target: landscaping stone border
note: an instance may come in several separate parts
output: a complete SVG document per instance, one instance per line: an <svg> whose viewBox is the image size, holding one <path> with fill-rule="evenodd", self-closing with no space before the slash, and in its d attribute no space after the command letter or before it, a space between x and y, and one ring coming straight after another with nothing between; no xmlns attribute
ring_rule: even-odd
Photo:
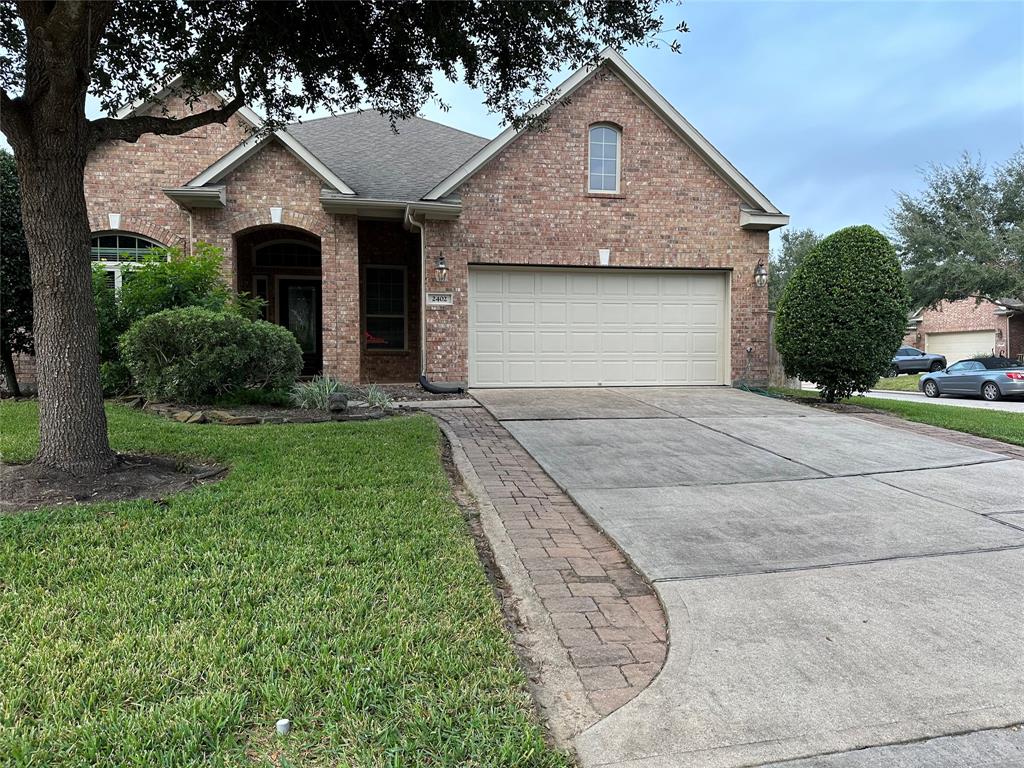
<svg viewBox="0 0 1024 768"><path fill-rule="evenodd" d="M667 621L653 588L631 567L622 553L548 476L502 425L482 407L429 408L450 441L457 470L479 503L483 528L502 576L514 594L522 631L517 640L529 655L529 665L535 673L535 694L558 745L570 748L572 737L635 697L660 671L667 653Z"/></svg>
<svg viewBox="0 0 1024 768"><path fill-rule="evenodd" d="M367 421L388 418L396 413L397 409L372 409L357 401L349 403L346 410L336 413L321 411L306 411L295 408L266 408L267 413L237 413L227 409L214 407L198 409L185 407L176 404L148 401L140 396L129 396L116 399L120 404L133 408L141 409L187 424L215 423L230 426L241 426L261 424L311 423Z"/></svg>

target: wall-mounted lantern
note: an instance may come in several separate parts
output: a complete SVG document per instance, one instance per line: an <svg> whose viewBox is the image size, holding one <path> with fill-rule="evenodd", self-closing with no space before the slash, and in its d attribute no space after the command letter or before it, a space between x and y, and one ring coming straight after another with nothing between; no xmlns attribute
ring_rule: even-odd
<svg viewBox="0 0 1024 768"><path fill-rule="evenodd" d="M443 283L448 281L448 267L442 250L439 254L436 265L435 271L436 281Z"/></svg>
<svg viewBox="0 0 1024 768"><path fill-rule="evenodd" d="M764 288L768 283L768 271L763 261L759 261L754 271L754 279L755 283L758 288Z"/></svg>

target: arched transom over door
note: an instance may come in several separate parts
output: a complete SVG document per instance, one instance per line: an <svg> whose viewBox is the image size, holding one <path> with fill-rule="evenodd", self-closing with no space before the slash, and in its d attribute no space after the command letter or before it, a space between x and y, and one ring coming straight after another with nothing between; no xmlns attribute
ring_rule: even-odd
<svg viewBox="0 0 1024 768"><path fill-rule="evenodd" d="M502 268L479 266L470 268L469 303L469 384L478 387L596 386L605 385L721 385L729 380L728 274L723 272L668 270L612 269Z"/></svg>

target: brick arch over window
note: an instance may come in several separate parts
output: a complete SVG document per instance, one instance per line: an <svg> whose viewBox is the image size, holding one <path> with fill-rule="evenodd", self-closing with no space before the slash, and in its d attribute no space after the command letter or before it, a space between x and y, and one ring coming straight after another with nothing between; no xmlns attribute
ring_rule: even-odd
<svg viewBox="0 0 1024 768"><path fill-rule="evenodd" d="M229 219L225 223L225 229L231 232L234 238L260 227L279 227L302 231L313 237L323 238L326 233L319 231L323 223L319 218L306 214L283 209L280 222L273 222L269 209L261 212L246 212Z"/></svg>
<svg viewBox="0 0 1024 768"><path fill-rule="evenodd" d="M177 247L184 248L187 244L184 236L168 227L157 225L146 219L129 215L121 215L120 224L115 230L137 234L170 247ZM108 214L92 214L90 218L90 232L94 234L112 231Z"/></svg>

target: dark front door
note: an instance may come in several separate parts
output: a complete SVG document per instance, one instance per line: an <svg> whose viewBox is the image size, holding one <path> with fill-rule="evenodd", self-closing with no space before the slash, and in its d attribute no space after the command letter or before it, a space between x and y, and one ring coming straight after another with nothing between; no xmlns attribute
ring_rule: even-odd
<svg viewBox="0 0 1024 768"><path fill-rule="evenodd" d="M303 375L313 375L322 372L321 280L295 279L279 279L278 288L278 322L294 334L303 352L304 365Z"/></svg>

